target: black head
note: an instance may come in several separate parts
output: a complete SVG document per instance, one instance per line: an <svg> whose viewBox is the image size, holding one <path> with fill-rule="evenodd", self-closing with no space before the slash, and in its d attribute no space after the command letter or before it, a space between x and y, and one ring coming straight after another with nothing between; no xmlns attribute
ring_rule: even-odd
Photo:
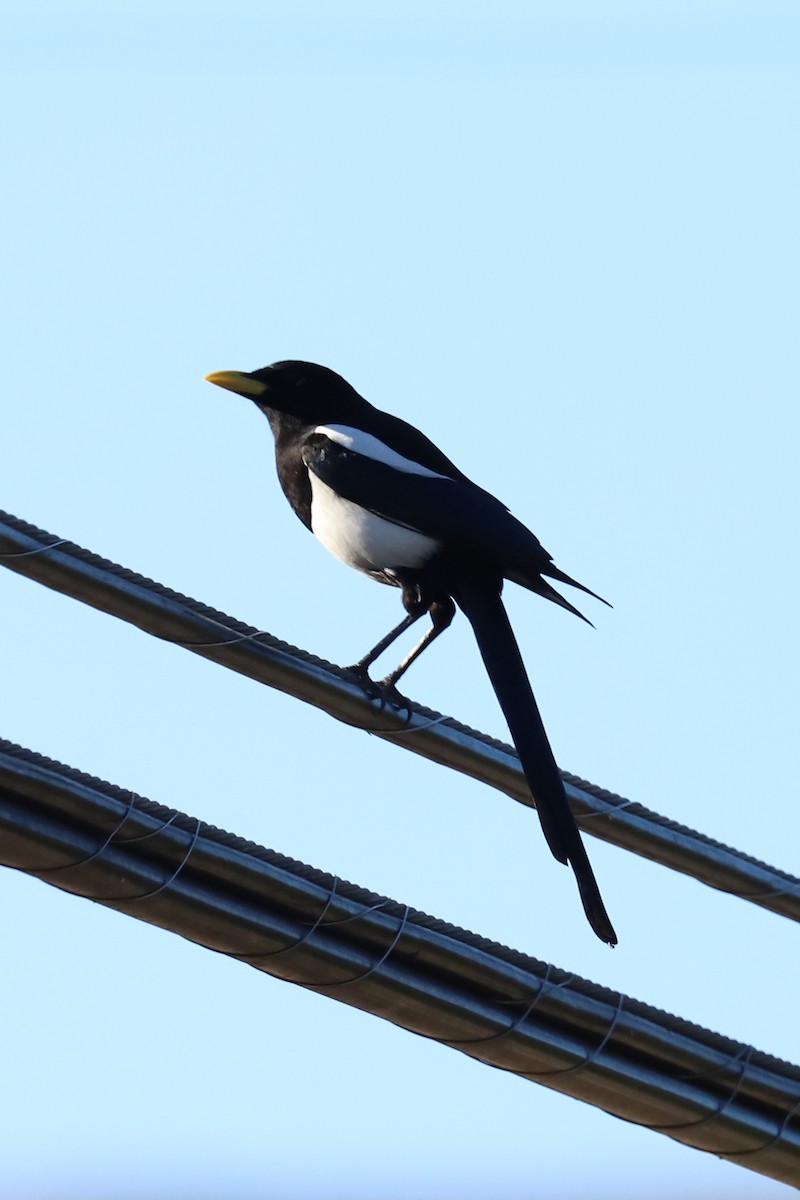
<svg viewBox="0 0 800 1200"><path fill-rule="evenodd" d="M342 377L326 367L296 360L278 362L253 372L222 371L205 376L208 381L252 399L269 417L271 413L283 414L296 418L304 424L343 423L354 418L370 406Z"/></svg>

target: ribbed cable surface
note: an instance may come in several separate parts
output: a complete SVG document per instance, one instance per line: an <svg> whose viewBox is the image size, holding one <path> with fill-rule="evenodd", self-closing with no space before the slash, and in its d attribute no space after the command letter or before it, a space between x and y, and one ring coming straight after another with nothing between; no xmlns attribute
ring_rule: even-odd
<svg viewBox="0 0 800 1200"><path fill-rule="evenodd" d="M410 700L407 711L376 705L350 673L240 621L0 511L0 564L182 647L318 707L338 719L493 786L525 805L534 806L514 748ZM800 920L800 880L796 877L564 771L568 795L582 830L793 920Z"/></svg>
<svg viewBox="0 0 800 1200"><path fill-rule="evenodd" d="M269 973L370 1012L489 1064L581 1099L618 1116L787 1183L800 1185L800 1069L762 1052L404 906L9 743L0 741L0 862L182 936Z"/></svg>

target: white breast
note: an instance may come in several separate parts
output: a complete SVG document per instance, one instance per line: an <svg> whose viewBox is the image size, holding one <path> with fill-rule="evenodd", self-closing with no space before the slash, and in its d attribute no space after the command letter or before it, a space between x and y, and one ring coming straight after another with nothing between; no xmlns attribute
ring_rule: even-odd
<svg viewBox="0 0 800 1200"><path fill-rule="evenodd" d="M313 533L332 554L348 565L369 574L381 574L396 568L419 568L425 565L441 546L436 540L418 532L394 524L341 497L311 472L309 476L312 490L311 523Z"/></svg>

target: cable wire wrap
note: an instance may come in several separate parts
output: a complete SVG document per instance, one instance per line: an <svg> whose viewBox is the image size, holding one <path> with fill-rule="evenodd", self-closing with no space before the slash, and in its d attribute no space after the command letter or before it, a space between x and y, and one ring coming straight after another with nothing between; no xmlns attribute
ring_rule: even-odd
<svg viewBox="0 0 800 1200"><path fill-rule="evenodd" d="M322 709L331 716L494 787L527 806L534 807L514 748L411 701L402 709L376 705L351 673L51 534L0 511L0 565L130 623L143 630ZM571 806L583 831L793 920L800 921L800 879L566 772L562 772Z"/></svg>
<svg viewBox="0 0 800 1200"><path fill-rule="evenodd" d="M800 1068L402 905L9 743L0 741L0 863L170 931L271 974L370 1012L484 1062L585 1101L615 1115L789 1184L800 1185Z"/></svg>

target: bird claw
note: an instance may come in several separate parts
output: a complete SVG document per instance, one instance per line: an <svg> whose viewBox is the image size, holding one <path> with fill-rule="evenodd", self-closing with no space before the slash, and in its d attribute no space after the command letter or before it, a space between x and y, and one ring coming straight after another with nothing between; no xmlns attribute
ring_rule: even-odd
<svg viewBox="0 0 800 1200"><path fill-rule="evenodd" d="M404 709L408 712L410 719L411 713L411 706L409 701L399 690L390 676L377 683L384 701L393 707L397 708Z"/></svg>
<svg viewBox="0 0 800 1200"><path fill-rule="evenodd" d="M355 676L369 698L379 702L380 710L387 706L398 709L406 709L410 721L412 713L410 702L400 693L390 675L381 681L372 680L365 667L356 664L347 668L348 673Z"/></svg>
<svg viewBox="0 0 800 1200"><path fill-rule="evenodd" d="M375 699L382 698L382 693L380 685L371 678L366 667L358 663L345 668L349 675L355 676L357 681L371 699Z"/></svg>

